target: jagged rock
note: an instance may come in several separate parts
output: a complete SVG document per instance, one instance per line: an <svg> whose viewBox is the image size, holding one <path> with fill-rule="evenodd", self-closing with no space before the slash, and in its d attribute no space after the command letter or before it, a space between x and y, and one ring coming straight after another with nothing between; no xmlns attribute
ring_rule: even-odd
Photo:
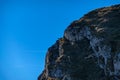
<svg viewBox="0 0 120 80"><path fill-rule="evenodd" d="M57 40L55 44L51 47L48 50L46 58L45 68L43 72L39 77L38 80L120 80L120 5L116 5L114 6L97 9L93 11L90 12L83 17L79 20L77 20L70 24L64 33L64 37Z"/></svg>

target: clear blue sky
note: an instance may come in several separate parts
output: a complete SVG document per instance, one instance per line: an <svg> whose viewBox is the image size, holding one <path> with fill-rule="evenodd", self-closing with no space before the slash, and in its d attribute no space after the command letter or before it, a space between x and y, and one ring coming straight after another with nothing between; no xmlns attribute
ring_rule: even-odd
<svg viewBox="0 0 120 80"><path fill-rule="evenodd" d="M44 67L44 60L48 47L49 47L59 38L63 36L63 33L66 27L74 20L78 19L84 15L86 13L94 9L115 4L119 4L120 0L0 0L0 80L37 80L38 75L41 73Z"/></svg>

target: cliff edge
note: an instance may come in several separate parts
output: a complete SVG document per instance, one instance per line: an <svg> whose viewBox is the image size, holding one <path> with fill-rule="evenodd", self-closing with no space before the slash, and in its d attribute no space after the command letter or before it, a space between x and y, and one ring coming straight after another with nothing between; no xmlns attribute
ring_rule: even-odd
<svg viewBox="0 0 120 80"><path fill-rule="evenodd" d="M41 75L39 76L38 80L120 80L120 5L113 5L115 6L101 8L99 9L94 10L85 15L80 19L73 22L68 26L64 33L64 36L58 40L57 40L55 44L51 46L48 50L45 61L45 68Z"/></svg>

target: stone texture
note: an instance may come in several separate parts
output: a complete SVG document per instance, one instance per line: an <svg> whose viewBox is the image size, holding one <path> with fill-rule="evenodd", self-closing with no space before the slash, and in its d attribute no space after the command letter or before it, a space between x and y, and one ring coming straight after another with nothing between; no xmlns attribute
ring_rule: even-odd
<svg viewBox="0 0 120 80"><path fill-rule="evenodd" d="M114 6L97 9L90 12L80 19L73 22L68 26L64 33L64 37L63 37L56 41L56 43L49 48L47 53L46 58L45 68L41 75L39 76L38 80L120 80L120 5L114 5Z"/></svg>

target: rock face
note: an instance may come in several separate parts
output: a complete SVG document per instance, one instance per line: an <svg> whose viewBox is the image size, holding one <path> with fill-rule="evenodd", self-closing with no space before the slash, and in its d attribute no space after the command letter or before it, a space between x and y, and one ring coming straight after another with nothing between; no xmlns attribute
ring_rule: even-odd
<svg viewBox="0 0 120 80"><path fill-rule="evenodd" d="M65 31L64 34L63 38L61 38L58 40L57 40L55 44L49 48L46 57L45 68L41 75L39 76L38 80L120 80L120 5L114 5L116 6L107 7L94 10L90 12L83 17L79 20L77 20L71 23Z"/></svg>

